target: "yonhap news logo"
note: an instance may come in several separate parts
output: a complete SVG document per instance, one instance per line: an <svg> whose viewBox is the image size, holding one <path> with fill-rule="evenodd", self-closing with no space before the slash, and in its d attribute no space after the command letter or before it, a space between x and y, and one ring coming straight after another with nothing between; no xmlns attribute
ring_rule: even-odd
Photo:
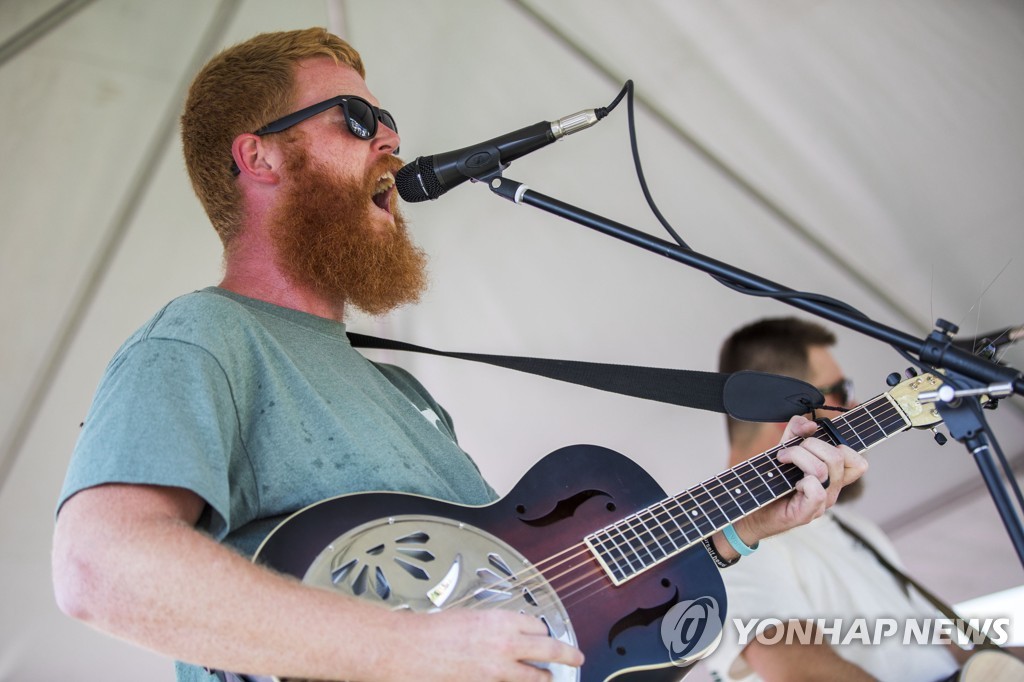
<svg viewBox="0 0 1024 682"><path fill-rule="evenodd" d="M981 645L988 637L994 644L1002 646L1009 643L1012 618L1006 617L971 618L954 622L947 618L827 618L785 619L769 617L763 618L731 619L730 637L735 637L741 649L754 641L767 645L786 644L826 644L839 647L855 645L876 646L889 642L904 646L937 645L951 644L964 648ZM676 603L664 616L661 623L661 637L672 664L683 667L714 652L724 636L725 617L714 597L705 596Z"/></svg>
<svg viewBox="0 0 1024 682"><path fill-rule="evenodd" d="M661 625L661 636L672 663L679 666L688 665L696 657L702 656L717 645L723 630L723 617L718 602L713 597L706 596L695 599L682 601L674 605L663 617Z"/></svg>
<svg viewBox="0 0 1024 682"><path fill-rule="evenodd" d="M732 619L738 638L738 646L743 647L754 641L768 645L783 644L828 644L832 646L860 645L877 646L890 640L905 646L922 645L954 644L962 648L980 645L989 637L996 645L1008 644L1011 619L1006 617L972 618L955 622L947 618L858 618L825 618L791 619L768 618Z"/></svg>

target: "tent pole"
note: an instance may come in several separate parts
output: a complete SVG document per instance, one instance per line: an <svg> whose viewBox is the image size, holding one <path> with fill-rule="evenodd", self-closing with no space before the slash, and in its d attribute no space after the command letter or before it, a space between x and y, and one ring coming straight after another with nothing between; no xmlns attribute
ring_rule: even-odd
<svg viewBox="0 0 1024 682"><path fill-rule="evenodd" d="M129 229L164 156L176 134L181 106L193 75L219 47L242 0L221 0L191 59L184 70L182 79L168 99L167 107L113 218L79 286L75 287L73 297L46 353L45 358L12 423L12 430L0 449L0 492L5 484L47 396L99 290L105 275Z"/></svg>

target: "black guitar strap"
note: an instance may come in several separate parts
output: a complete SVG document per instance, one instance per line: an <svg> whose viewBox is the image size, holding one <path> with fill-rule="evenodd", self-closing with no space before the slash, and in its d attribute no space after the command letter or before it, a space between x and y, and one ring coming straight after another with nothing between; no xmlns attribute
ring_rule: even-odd
<svg viewBox="0 0 1024 682"><path fill-rule="evenodd" d="M843 530L857 541L866 549L873 554L880 564L890 572L899 581L906 591L911 586L951 621L979 648L988 649L1002 649L999 645L994 642L984 633L976 629L965 620L955 613L951 606L940 599L917 581L906 574L892 563L876 548L860 534L833 514L832 518L839 526Z"/></svg>
<svg viewBox="0 0 1024 682"><path fill-rule="evenodd" d="M579 361L440 351L399 341L385 339L349 332L348 336L353 347L408 351L485 363L629 396L642 398L675 405L723 413L727 412L723 397L725 386L731 375L711 372L597 363Z"/></svg>

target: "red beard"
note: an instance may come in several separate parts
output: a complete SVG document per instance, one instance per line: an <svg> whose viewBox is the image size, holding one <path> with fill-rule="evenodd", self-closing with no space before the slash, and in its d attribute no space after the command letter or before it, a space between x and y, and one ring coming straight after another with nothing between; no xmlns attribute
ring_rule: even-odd
<svg viewBox="0 0 1024 682"><path fill-rule="evenodd" d="M390 206L394 223L394 229L378 230L372 227L371 216L377 210L371 200L378 178L387 171L397 172L402 164L396 157L384 158L363 183L340 181L328 169L310 163L305 153L299 152L288 164L289 185L285 199L273 215L273 238L277 247L277 262L288 278L298 285L308 287L328 299L354 306L371 315L380 315L405 304L418 301L426 286L426 254L409 239L404 218L399 212L393 195Z"/></svg>

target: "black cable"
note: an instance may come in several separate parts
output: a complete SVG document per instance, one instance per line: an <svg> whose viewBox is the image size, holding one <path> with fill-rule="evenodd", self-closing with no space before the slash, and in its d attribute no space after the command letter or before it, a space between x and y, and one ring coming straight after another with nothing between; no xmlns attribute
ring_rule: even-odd
<svg viewBox="0 0 1024 682"><path fill-rule="evenodd" d="M636 131L632 80L627 80L622 90L611 106L607 110L608 114L621 99L624 92L627 96L627 114L632 156L640 187L651 210L660 223L678 245L687 250L693 250L670 224L658 208L650 191L643 171L639 153ZM753 289L716 275L710 275L719 283L741 294L782 299L799 298L815 301L866 319L866 315L848 304L828 296L809 292L794 291L790 292L765 292Z"/></svg>

